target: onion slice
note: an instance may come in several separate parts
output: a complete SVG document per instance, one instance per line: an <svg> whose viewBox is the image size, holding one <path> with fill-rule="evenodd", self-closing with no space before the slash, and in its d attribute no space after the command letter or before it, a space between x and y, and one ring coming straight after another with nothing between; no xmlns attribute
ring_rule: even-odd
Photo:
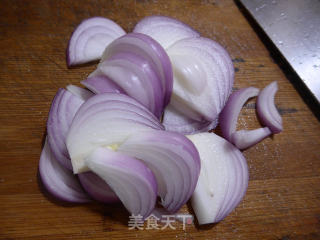
<svg viewBox="0 0 320 240"><path fill-rule="evenodd" d="M82 186L85 190L93 199L103 203L111 203L118 202L119 200L117 196L112 190L108 184L101 178L99 176L92 172L86 172L78 175L78 177Z"/></svg>
<svg viewBox="0 0 320 240"><path fill-rule="evenodd" d="M140 215L147 218L155 206L156 201L157 185L153 173L142 163L138 160L118 152L115 152L106 148L98 148L86 158L86 163L90 169L103 179L113 190L122 202L126 208L131 214Z"/></svg>
<svg viewBox="0 0 320 240"><path fill-rule="evenodd" d="M237 205L238 205L245 195L248 185L249 179L249 175L248 168L246 160L243 155L240 151L236 150L236 148L232 148L232 151L233 159L237 159L237 161L232 161L234 167L236 172L236 178L234 188L233 186L234 191L232 192L230 200L226 206L220 213L217 217L217 221L221 221L222 220L232 212Z"/></svg>
<svg viewBox="0 0 320 240"><path fill-rule="evenodd" d="M84 101L85 101L94 95L93 93L87 90L77 86L73 85L68 85L66 88L67 90Z"/></svg>
<svg viewBox="0 0 320 240"><path fill-rule="evenodd" d="M85 101L77 97L68 91L64 89L59 89L57 93L52 102L49 114L47 123L48 141L53 154L57 160L65 167L71 170L72 167L68 151L66 147L65 140L70 126L74 116L77 111L83 103Z"/></svg>
<svg viewBox="0 0 320 240"><path fill-rule="evenodd" d="M148 129L163 129L163 127L157 119L148 110L135 100L125 95L113 93L104 93L93 96L80 107L75 116L69 130L66 142L67 146L72 162L73 169L76 174L87 170L84 161L87 156L98 147L105 147L110 146L116 149L123 141L133 134Z"/></svg>
<svg viewBox="0 0 320 240"><path fill-rule="evenodd" d="M162 89L161 80L151 66L148 61L136 54L132 53L120 53L113 56L107 60L99 64L98 68L103 74L114 82L123 89L126 94L131 97L135 99L139 102L145 106L159 118L161 117L163 111L164 97L164 93Z"/></svg>
<svg viewBox="0 0 320 240"><path fill-rule="evenodd" d="M125 141L121 145L118 150L126 154L139 159L145 163L152 171L157 179L158 187L158 194L162 200L162 204L169 212L177 212L181 207L191 196L195 188L198 179L200 168L200 162L197 150L191 142L187 138L180 134L162 131L150 130L137 133L131 136Z"/></svg>
<svg viewBox="0 0 320 240"><path fill-rule="evenodd" d="M139 21L132 32L141 33L148 35L160 43L162 47L166 49L176 42L182 39L189 38L198 37L201 35L189 26L178 20L169 17L161 16L148 16Z"/></svg>
<svg viewBox="0 0 320 240"><path fill-rule="evenodd" d="M162 122L166 130L168 131L180 133L184 135L189 134L193 134L201 132L205 132L215 128L218 122L217 120L212 122L204 120L202 121L198 121L187 117L174 108L170 103L166 108L163 116L163 120Z"/></svg>
<svg viewBox="0 0 320 240"><path fill-rule="evenodd" d="M123 53L129 53L137 55L145 59L150 65L159 77L160 77L161 81L162 90L164 95L164 107L169 103L171 95L173 83L173 75L171 63L169 58L166 52L159 43L150 37L146 35L139 33L131 33L115 40L106 48L104 52L101 60L101 64L106 60L111 58L116 55Z"/></svg>
<svg viewBox="0 0 320 240"><path fill-rule="evenodd" d="M200 37L196 38L182 39L171 46L167 51L173 66L174 75L173 94L170 104L176 109L181 111L187 117L199 121L205 120L211 122L216 120L230 94L233 81L233 69L231 60L227 53L218 43L206 38Z"/></svg>
<svg viewBox="0 0 320 240"><path fill-rule="evenodd" d="M113 21L109 19L101 17L92 17L81 22L77 27L70 38L69 43L67 49L67 65L70 66L86 63L95 60L97 60L101 57L104 50L113 40L125 34L125 31L117 24Z"/></svg>
<svg viewBox="0 0 320 240"><path fill-rule="evenodd" d="M274 81L263 89L260 93L257 99L257 109L258 115L264 125L268 127L272 132L274 134L280 133L283 129L282 123L282 119L275 105L274 99L275 95L278 90L278 85L276 81Z"/></svg>
<svg viewBox="0 0 320 240"><path fill-rule="evenodd" d="M187 136L195 145L200 155L201 163L201 169L199 179L195 190L191 199L191 203L200 225L205 224L212 223L220 221L228 215L239 203L243 197L246 191L248 183L248 169L246 161L241 152L233 145L224 139L212 133L201 133Z"/></svg>
<svg viewBox="0 0 320 240"><path fill-rule="evenodd" d="M239 149L246 149L256 144L261 141L265 138L272 134L272 133L268 127L263 127L265 128L260 128L252 130L240 130L233 133L231 137L231 142Z"/></svg>
<svg viewBox="0 0 320 240"><path fill-rule="evenodd" d="M226 105L221 113L219 117L219 121L223 137L229 141L230 142L232 141L231 136L232 138L232 134L236 131L236 126L238 117L241 110L246 101L250 98L257 96L259 93L259 89L253 87L249 87L247 88L243 88L232 93L228 100L227 104Z"/></svg>
<svg viewBox="0 0 320 240"><path fill-rule="evenodd" d="M102 76L97 75L99 76L95 76L89 77L81 82L82 86L83 85L94 93L96 94L103 93L111 92L112 93L124 93L124 91L115 83L110 79L108 77L101 75Z"/></svg>
<svg viewBox="0 0 320 240"><path fill-rule="evenodd" d="M98 94L94 96L94 99L91 98L89 103L88 100L86 104L82 109L82 111L87 111L90 107L91 111L96 111L97 107L92 107L95 105L103 105L107 103L113 102L114 104L118 103L121 105L128 105L128 106L120 109L124 110L129 109L132 113L132 110L136 113L140 115L146 115L147 117L147 122L151 122L157 127L155 128L163 129L163 127L159 122L159 121L148 109L132 98L128 96L126 96L122 94L109 93L106 93L102 94ZM106 108L109 109L110 105Z"/></svg>
<svg viewBox="0 0 320 240"><path fill-rule="evenodd" d="M53 195L57 198L64 201L70 202L81 203L88 202L91 200L83 190L77 178L71 171L67 169L58 162L55 158L51 151L49 144L46 139L41 155L39 165L39 171L41 179L46 189Z"/></svg>

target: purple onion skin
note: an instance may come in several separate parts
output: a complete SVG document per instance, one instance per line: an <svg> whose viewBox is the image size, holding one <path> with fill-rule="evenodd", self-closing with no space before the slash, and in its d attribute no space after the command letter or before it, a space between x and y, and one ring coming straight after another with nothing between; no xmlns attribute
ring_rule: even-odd
<svg viewBox="0 0 320 240"><path fill-rule="evenodd" d="M87 58L82 51L86 48L80 49L84 46L79 46L78 42L85 40L89 36L85 33L89 28L89 30L98 26L111 30L110 33L112 32L113 36L109 36L111 41L111 38L115 39L125 34L125 31L117 24L111 20L106 18L100 17L92 17L82 21L75 29L70 38L68 44L66 51L66 60L68 68L73 66L90 62L94 60L98 60L104 51L102 49L100 56L96 56L95 58ZM97 35L101 33L98 30ZM82 55L79 59L79 54Z"/></svg>
<svg viewBox="0 0 320 240"><path fill-rule="evenodd" d="M182 190L181 195L175 197L179 200L177 201L164 203L164 207L171 212L177 212L181 207L191 196L196 186L200 171L200 162L199 153L191 141L181 134L163 131L150 130L133 135L126 140L119 148L119 151L142 160L154 173L159 182L161 178L167 181L173 181L180 186L179 191ZM182 175L180 179L179 174L175 175L176 179L165 179L165 173L172 169L176 169L178 165L181 168L176 171L182 171ZM183 187L185 183L189 183L184 190ZM160 196L162 199L166 199L166 195ZM168 183L166 186L174 187ZM168 156L165 159L164 156ZM167 192L171 192L168 189Z"/></svg>
<svg viewBox="0 0 320 240"><path fill-rule="evenodd" d="M81 107L81 111L84 113L88 111L89 108L94 110L94 105L101 104L99 103L116 102L121 102L125 104L133 105L134 106L127 109L129 110L135 109L137 108L141 111L143 111L147 118L153 121L159 125L161 125L156 117L144 106L138 102L134 99L128 96L123 94L108 93L104 93L102 94L98 94L96 95L88 101ZM105 107L108 108L108 106ZM163 127L160 128L163 129Z"/></svg>
<svg viewBox="0 0 320 240"><path fill-rule="evenodd" d="M82 186L85 190L93 199L103 203L115 203L120 201L116 194L115 194L105 181L98 176L92 172L87 172L79 174L78 173L78 177Z"/></svg>
<svg viewBox="0 0 320 240"><path fill-rule="evenodd" d="M83 103L84 101L64 89L59 89L52 103L49 114L47 124L48 138L48 142L53 153L56 159L65 167L69 169L73 169L71 163L67 148L65 143L66 135L68 131L74 116L77 111Z"/></svg>
<svg viewBox="0 0 320 240"><path fill-rule="evenodd" d="M198 149L201 159L202 167L199 179L194 193L191 202L198 219L199 225L219 222L227 216L239 203L244 196L248 186L249 176L248 168L246 160L241 152L236 147L226 140L212 133L201 133L188 136ZM212 207L206 207L211 204Z"/></svg>
<svg viewBox="0 0 320 240"><path fill-rule="evenodd" d="M67 169L63 166L54 158L47 140L46 141L44 147L41 154L39 165L39 171L41 180L48 192L58 199L64 201L74 203L85 203L91 201L87 194L83 190L79 182L77 177L71 171Z"/></svg>
<svg viewBox="0 0 320 240"><path fill-rule="evenodd" d="M163 112L164 106L164 94L160 78L148 61L144 58L135 53L127 52L120 52L120 53L113 55L109 58L99 65L99 70L108 78L118 85L122 87L123 91L129 96L137 100L146 107L158 118L160 118ZM126 78L122 77L124 72L127 72ZM117 67L117 70L110 70L110 66L112 68Z"/></svg>
<svg viewBox="0 0 320 240"><path fill-rule="evenodd" d="M151 46L152 49L156 49L157 53L162 64L163 72L164 70L165 78L166 82L165 83L166 89L164 98L165 98L164 106L165 104L165 106L170 102L170 98L172 93L173 83L173 72L170 59L166 52L159 43L150 37L144 34L138 33L132 33L131 32L130 37L134 37L142 40Z"/></svg>
<svg viewBox="0 0 320 240"><path fill-rule="evenodd" d="M106 181L118 196L130 213L137 215L139 214L146 218L151 213L155 206L157 189L157 183L152 172L143 163L136 159L115 151L110 150L106 148L97 148L86 160L88 167L94 172ZM135 201L132 204L131 200Z"/></svg>
<svg viewBox="0 0 320 240"><path fill-rule="evenodd" d="M240 182L240 186L235 188L237 192L234 192L232 197L229 199L230 201L229 203L221 214L217 220L217 222L221 221L231 213L239 204L245 195L248 187L249 178L249 174L247 162L245 158L241 152L239 150L232 146L233 147L233 151L232 153L234 157L233 159L234 163L234 165L238 164L236 170L239 173L238 178L236 182Z"/></svg>
<svg viewBox="0 0 320 240"><path fill-rule="evenodd" d="M112 80L105 76L92 76L94 77L89 77L80 83L89 89L96 94L105 93L119 93L124 94L124 91L115 83Z"/></svg>
<svg viewBox="0 0 320 240"><path fill-rule="evenodd" d="M259 89L253 87L249 87L247 88L243 88L232 93L227 102L219 117L219 122L221 129L223 137L229 141L229 142L233 141L231 139L232 135L236 130L236 126L239 114L242 108L245 103L249 98L257 96L259 93Z"/></svg>
<svg viewBox="0 0 320 240"><path fill-rule="evenodd" d="M282 122L282 118L277 109L275 105L274 99L275 95L278 90L278 86L276 81L274 81L264 88L260 93L257 99L257 112L260 119L265 126L269 127L273 134L277 134L281 132L283 129Z"/></svg>
<svg viewBox="0 0 320 240"><path fill-rule="evenodd" d="M73 120L66 139L66 143L71 159L72 159L73 169L75 173L80 173L87 170L84 160L95 148L112 144L120 144L129 136L137 132L150 129L163 129L162 124L156 118L154 115L138 102L128 96L114 93L104 93L93 96L80 107Z"/></svg>
<svg viewBox="0 0 320 240"><path fill-rule="evenodd" d="M239 186L239 191L236 193L235 194L236 196L232 202L232 204L228 210L226 210L220 219L217 220L220 221L222 220L232 212L239 204L244 197L246 193L248 187L249 179L249 172L247 162L243 155L240 151L235 151L236 158L238 159L241 165L242 173L242 184L240 188Z"/></svg>
<svg viewBox="0 0 320 240"><path fill-rule="evenodd" d="M118 54L122 52L130 52L137 54L137 50L140 56L146 59L161 78L162 85L164 92L164 107L170 102L173 84L173 72L170 60L166 52L159 43L150 37L144 34L138 33L129 33L119 38L110 44L103 54L102 61L109 59L113 55ZM123 41L128 45L132 46L131 49L125 48L120 44L124 44ZM139 48L132 42L137 40L141 42L138 43Z"/></svg>

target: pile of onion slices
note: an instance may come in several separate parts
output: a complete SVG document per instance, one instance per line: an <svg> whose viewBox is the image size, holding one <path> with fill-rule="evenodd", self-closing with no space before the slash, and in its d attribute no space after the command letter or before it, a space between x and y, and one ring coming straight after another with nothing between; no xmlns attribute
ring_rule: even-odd
<svg viewBox="0 0 320 240"><path fill-rule="evenodd" d="M47 190L56 197L64 201L82 203L94 200L104 203L121 202L130 213L147 217L154 211L158 197L164 210L169 213L176 213L190 198L199 223L204 224L221 221L236 207L245 194L249 180L247 163L239 149L245 149L255 144L271 134L283 131L281 118L274 104L274 96L277 90L277 83L273 82L259 93L258 89L252 87L241 89L231 94L234 78L234 68L229 55L223 47L212 40L201 37L199 33L184 23L168 17L158 16L151 16L143 19L137 24L132 33L127 34L119 25L108 19L100 17L90 18L80 23L71 36L67 50L67 63L69 67L94 61L101 60L95 70L81 82L86 88L70 85L63 89L59 89L52 103L47 122L47 137L40 157L39 170L42 181ZM244 130L236 131L236 122L242 106L248 99L257 96L257 112L265 127L251 131ZM223 138L207 131L218 125L218 119L222 130Z"/></svg>

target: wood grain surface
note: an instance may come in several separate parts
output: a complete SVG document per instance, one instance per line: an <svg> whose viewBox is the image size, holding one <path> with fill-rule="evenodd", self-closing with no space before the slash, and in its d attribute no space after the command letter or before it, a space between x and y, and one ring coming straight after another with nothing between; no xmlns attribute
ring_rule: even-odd
<svg viewBox="0 0 320 240"><path fill-rule="evenodd" d="M182 239L266 239L297 240L320 239L320 124L273 58L257 34L234 2L230 0L181 1L177 0L165 1L158 0L117 1L87 0L83 1L39 0L26 1L22 0L1 0L0 17L0 152L0 239ZM272 81L277 80L279 84L279 91L276 97L276 103L283 117L284 129L282 133L267 139L248 150L243 151L250 168L250 179L248 191L244 199L232 214L219 224L199 227L196 222L183 230L181 223L175 223L177 230L128 230L128 213L119 205L105 205L94 203L83 205L67 205L57 202L44 191L38 179L38 162L46 129L46 120L51 102L58 88L63 87L70 83L77 84L94 69L94 65L68 69L65 62L65 51L68 40L75 26L85 18L98 15L113 19L129 32L141 17L154 14L169 15L189 24L203 35L219 42L227 49L233 60L236 71L234 88L250 86L262 88ZM250 101L242 111L239 121L239 128L252 129L259 126L254 109L254 101ZM181 212L191 212L190 207L184 206Z"/></svg>

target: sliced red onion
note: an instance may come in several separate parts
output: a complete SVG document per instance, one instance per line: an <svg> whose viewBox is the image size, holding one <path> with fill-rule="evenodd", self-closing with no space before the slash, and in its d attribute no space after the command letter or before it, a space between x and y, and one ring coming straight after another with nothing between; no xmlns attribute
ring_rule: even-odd
<svg viewBox="0 0 320 240"><path fill-rule="evenodd" d="M257 109L258 115L261 120L265 126L269 127L273 134L275 134L280 133L283 129L282 123L282 119L275 105L274 100L275 95L278 90L278 86L276 81L274 81L263 89L260 93L257 99Z"/></svg>
<svg viewBox="0 0 320 240"><path fill-rule="evenodd" d="M142 109L135 105L125 102L114 100L109 100L107 101L103 101L94 105L91 109L87 110L82 117L82 121L79 122L79 124L84 124L87 120L92 118L91 115L95 113L99 113L104 112L105 114L109 114L109 116L106 116L105 120L110 119L110 120L115 119L121 119L127 121L135 121L136 123L140 123L151 128L156 129L163 129L163 127L159 121L153 118L149 117L147 113ZM77 125L75 123L74 127Z"/></svg>
<svg viewBox="0 0 320 240"><path fill-rule="evenodd" d="M49 144L46 139L41 155L39 165L39 171L41 179L46 189L53 195L57 198L64 201L70 202L81 203L88 202L91 200L83 190L76 176L72 172L61 165L59 163L55 158L51 151Z"/></svg>
<svg viewBox="0 0 320 240"><path fill-rule="evenodd" d="M161 80L150 65L148 61L138 55L131 53L120 53L113 56L107 60L101 63L98 68L103 74L105 76L111 79L125 91L128 96L132 97L148 108L152 112L159 118L161 117L163 111L164 97L164 93L161 84Z"/></svg>
<svg viewBox="0 0 320 240"><path fill-rule="evenodd" d="M201 51L207 52L219 69L223 73L224 81L222 77L217 79L217 87L221 90L219 98L220 100L220 104L224 105L230 94L234 80L234 67L231 59L229 55L225 49L221 45L214 41L210 39L204 38L197 38L193 39L186 39L183 41L179 42L179 47L186 48L192 48L196 47ZM186 67L182 64L181 66ZM170 52L169 54L171 59Z"/></svg>
<svg viewBox="0 0 320 240"><path fill-rule="evenodd" d="M232 151L233 159L239 159L231 162L233 163L233 164L236 169L236 178L234 188L233 186L232 196L226 205L226 206L220 213L218 217L217 215L217 221L221 221L222 220L231 213L234 209L241 201L245 195L248 185L249 179L249 175L248 168L246 160L243 155L240 151L236 150Z"/></svg>
<svg viewBox="0 0 320 240"><path fill-rule="evenodd" d="M232 134L236 131L236 126L238 117L241 110L246 101L250 98L257 96L259 93L259 89L253 87L249 87L247 88L243 88L232 93L232 94L229 98L227 103L220 115L219 118L219 122L221 129L223 137L229 141L230 142L232 141L231 136L232 138Z"/></svg>
<svg viewBox="0 0 320 240"><path fill-rule="evenodd" d="M136 159L114 151L104 148L98 148L86 158L86 163L90 169L103 179L105 180L107 184L111 187L127 209L131 214L140 215L147 217L155 207L157 190L157 185L153 173L140 161Z"/></svg>
<svg viewBox="0 0 320 240"><path fill-rule="evenodd" d="M175 212L179 210L183 204L185 204L192 194L195 188L198 179L200 168L200 162L198 153L195 147L187 138L180 134L162 131L150 130L148 131L140 132L130 136L127 140L122 143L118 150L126 154L137 158L144 162L152 171L157 179L158 187L158 194L162 200L162 204L169 212Z"/></svg>
<svg viewBox="0 0 320 240"><path fill-rule="evenodd" d="M209 39L199 37L197 38L182 39L171 46L168 50L168 54L172 62L174 73L174 82L172 98L170 104L176 109L183 109L184 116L199 121L207 121L211 122L216 120L226 101L229 96L233 82L233 70L230 58L224 49L217 43Z"/></svg>
<svg viewBox="0 0 320 240"><path fill-rule="evenodd" d="M235 200L238 196L235 195L238 190L237 188L241 188L242 180L239 176L239 171L237 171L237 169L241 169L241 165L240 161L236 160L235 159L234 161L232 157L228 157L224 159L226 161L225 164L227 168L227 177L228 181L227 186L223 201L218 212L216 216L216 219L217 223L221 219L225 217L224 215L229 209L233 204Z"/></svg>
<svg viewBox="0 0 320 240"><path fill-rule="evenodd" d="M107 77L102 75L100 76L95 76L89 77L81 82L81 84L96 94L103 93L111 92L112 93L124 93L124 91L115 83Z"/></svg>
<svg viewBox="0 0 320 240"><path fill-rule="evenodd" d="M111 93L104 93L93 96L81 106L74 118L69 131L66 142L69 153L71 157L73 170L76 174L87 170L84 161L89 154L98 147L111 147L115 149L126 139L137 132L149 129L163 129L162 126L149 111L136 101L129 97L121 94ZM134 104L129 105L130 102Z"/></svg>
<svg viewBox="0 0 320 240"><path fill-rule="evenodd" d="M84 101L78 97L68 91L64 89L59 89L52 103L48 118L47 124L48 140L50 147L55 158L65 167L71 170L72 168L71 162L65 142L66 137L70 126L74 116L77 111Z"/></svg>
<svg viewBox="0 0 320 240"><path fill-rule="evenodd" d="M223 94L222 101L223 106L225 105L227 100L231 93L233 84L234 82L234 67L230 56L226 50L218 43L209 39L209 40L203 41L202 40L202 44L206 46L206 48L211 49L211 51L215 53L215 56L217 61L216 62L220 67L224 75L225 79L229 79L229 81L223 81L219 82L222 86L221 88L225 90L220 94Z"/></svg>
<svg viewBox="0 0 320 240"><path fill-rule="evenodd" d="M196 215L200 225L215 222L217 216L225 200L225 196L228 190L228 177L227 160L223 159L222 163L221 156L223 153L219 147L217 148L212 136L206 135L210 133L201 133L193 135L188 135L189 139L194 143L200 155L201 165L201 170L196 189L193 194L191 200L192 207Z"/></svg>
<svg viewBox="0 0 320 240"><path fill-rule="evenodd" d="M205 132L215 128L218 122L217 121L210 122L205 120L201 121L197 121L193 119L189 118L185 116L177 110L170 104L166 107L164 114L162 123L167 131L176 132L186 135L187 134L193 134L201 132Z"/></svg>
<svg viewBox="0 0 320 240"><path fill-rule="evenodd" d="M111 20L101 17L92 17L81 22L77 27L70 38L67 50L67 65L70 66L86 63L95 60L97 60L101 57L104 50L109 44L111 42L117 38L125 34L125 31L117 24Z"/></svg>
<svg viewBox="0 0 320 240"><path fill-rule="evenodd" d="M245 158L239 150L226 140L212 133L198 133L200 134L190 135L188 137L195 145L200 155L201 163L201 169L200 174L196 188L192 196L191 203L200 225L205 224L212 223L220 221L228 215L239 203L243 197L246 191L248 183L248 170Z"/></svg>
<svg viewBox="0 0 320 240"><path fill-rule="evenodd" d="M107 94L100 94L96 95L94 99L90 99L90 103L89 101L82 109L86 113L87 109L91 108L92 109L88 112L88 116L90 116L90 111L96 112L98 110L95 106L94 108L93 105L98 105L96 106L103 105L113 103L113 107L111 105L106 108L110 110L110 107L114 108L114 104L118 103L122 106L118 106L119 110L125 110L129 109L129 112L135 112L136 114L148 116L147 117L144 121L146 123L150 123L154 125L154 128L159 129L164 129L163 127L157 118L145 107L132 98L124 95L122 94L118 94L111 93ZM127 105L128 106L123 106L123 105Z"/></svg>
<svg viewBox="0 0 320 240"><path fill-rule="evenodd" d="M161 16L148 16L139 21L132 32L141 33L148 35L160 43L164 49L169 47L176 42L182 39L189 38L198 37L201 35L189 26L175 19L169 17Z"/></svg>
<svg viewBox="0 0 320 240"><path fill-rule="evenodd" d="M252 130L240 130L233 133L231 137L231 142L239 149L246 149L256 144L261 141L265 138L272 134L272 133L268 127L263 127L265 128L260 128Z"/></svg>
<svg viewBox="0 0 320 240"><path fill-rule="evenodd" d="M164 94L164 107L169 103L171 95L173 83L173 76L171 63L166 51L162 48L160 44L150 37L146 35L138 33L130 33L112 42L105 50L102 57L102 62L110 58L115 55L122 53L131 53L139 56L145 59L150 65L154 70L161 80L162 90Z"/></svg>
<svg viewBox="0 0 320 240"><path fill-rule="evenodd" d="M92 172L86 172L78 175L81 184L87 193L94 199L100 202L107 203L111 203L118 202L119 200L117 196L112 190L108 184L101 178L99 176Z"/></svg>
<svg viewBox="0 0 320 240"><path fill-rule="evenodd" d="M77 86L73 85L68 85L66 88L67 90L84 101L85 101L94 95L93 93L87 90Z"/></svg>

